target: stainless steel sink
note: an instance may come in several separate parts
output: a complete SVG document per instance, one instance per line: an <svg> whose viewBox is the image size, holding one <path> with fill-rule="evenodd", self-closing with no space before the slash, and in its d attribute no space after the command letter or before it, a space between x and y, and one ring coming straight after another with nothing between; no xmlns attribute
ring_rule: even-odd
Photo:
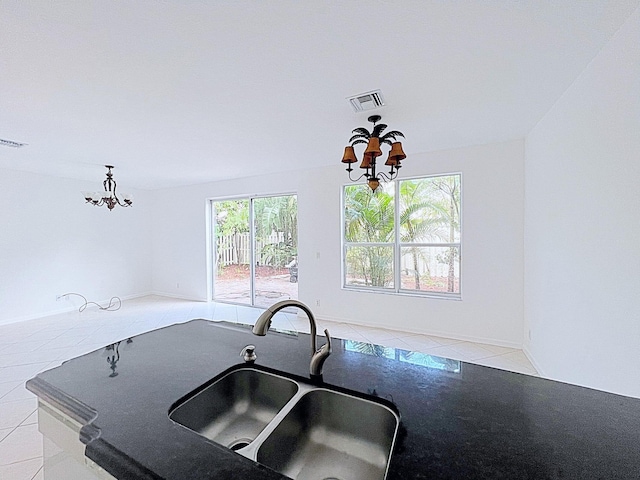
<svg viewBox="0 0 640 480"><path fill-rule="evenodd" d="M385 480L399 424L399 416L390 408L380 403L356 396L251 368L242 368L228 374L187 399L170 411L169 416L174 421L253 460L296 480Z"/></svg>
<svg viewBox="0 0 640 480"><path fill-rule="evenodd" d="M364 399L324 389L315 389L303 395L257 450L257 461L289 477L299 480L313 480L336 479L343 480L366 479L384 479L393 444L398 423L397 417L389 408Z"/></svg>
<svg viewBox="0 0 640 480"><path fill-rule="evenodd" d="M289 379L253 369L242 369L231 372L193 396L171 411L169 417L174 421L198 433L211 440L234 450L244 447L251 443L266 426L271 422L282 408L288 403L298 390L297 384Z"/></svg>

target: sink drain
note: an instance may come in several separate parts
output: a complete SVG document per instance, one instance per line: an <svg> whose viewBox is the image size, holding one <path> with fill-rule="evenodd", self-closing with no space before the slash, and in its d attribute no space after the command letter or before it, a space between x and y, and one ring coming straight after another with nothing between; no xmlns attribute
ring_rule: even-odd
<svg viewBox="0 0 640 480"><path fill-rule="evenodd" d="M249 445L251 440L247 439L240 439L228 445L228 448L234 451L236 451Z"/></svg>

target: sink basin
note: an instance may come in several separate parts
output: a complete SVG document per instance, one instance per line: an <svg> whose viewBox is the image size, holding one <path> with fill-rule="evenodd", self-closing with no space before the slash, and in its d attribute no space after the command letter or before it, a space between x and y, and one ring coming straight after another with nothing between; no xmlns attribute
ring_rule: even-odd
<svg viewBox="0 0 640 480"><path fill-rule="evenodd" d="M237 450L250 444L297 392L298 387L295 382L283 377L252 369L242 369L231 372L197 393L171 411L169 417L174 421L194 431L215 442L232 449Z"/></svg>
<svg viewBox="0 0 640 480"><path fill-rule="evenodd" d="M325 389L314 389L303 395L279 424L260 446L257 455L257 461L289 477L299 480L321 480L384 479L398 423L397 416L387 407L364 399Z"/></svg>
<svg viewBox="0 0 640 480"><path fill-rule="evenodd" d="M385 480L399 424L399 416L390 408L378 402L332 389L325 385L320 386L252 368L246 367L232 371L209 385L197 390L170 410L169 417L175 422L246 457L296 480Z"/></svg>

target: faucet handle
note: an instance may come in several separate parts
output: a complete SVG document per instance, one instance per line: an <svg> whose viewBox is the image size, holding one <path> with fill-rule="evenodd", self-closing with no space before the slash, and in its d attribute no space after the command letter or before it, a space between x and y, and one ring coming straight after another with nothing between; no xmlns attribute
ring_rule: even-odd
<svg viewBox="0 0 640 480"><path fill-rule="evenodd" d="M253 345L248 345L244 347L240 353L241 356L243 357L244 361L248 363L253 362L257 359L257 355L255 353L255 348L257 348Z"/></svg>
<svg viewBox="0 0 640 480"><path fill-rule="evenodd" d="M329 332L328 329L325 329L324 331L326 339L327 339L327 343L322 347L317 351L319 351L325 347L326 347L326 352L330 354L332 352L331 337Z"/></svg>
<svg viewBox="0 0 640 480"><path fill-rule="evenodd" d="M326 328L324 331L327 341L324 345L319 348L312 356L310 364L310 373L311 379L321 379L322 377L323 364L332 352L331 338L328 330Z"/></svg>

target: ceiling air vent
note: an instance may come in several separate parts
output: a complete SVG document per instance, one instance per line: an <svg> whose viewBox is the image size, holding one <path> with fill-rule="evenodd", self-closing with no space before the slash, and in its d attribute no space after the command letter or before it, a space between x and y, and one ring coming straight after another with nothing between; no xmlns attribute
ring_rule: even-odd
<svg viewBox="0 0 640 480"><path fill-rule="evenodd" d="M360 94L347 98L349 101L351 106L355 113L370 110L384 106L384 101L381 90L376 90Z"/></svg>
<svg viewBox="0 0 640 480"><path fill-rule="evenodd" d="M1 139L0 140L0 145L9 147L18 148L22 147L28 144L22 143L9 140Z"/></svg>

